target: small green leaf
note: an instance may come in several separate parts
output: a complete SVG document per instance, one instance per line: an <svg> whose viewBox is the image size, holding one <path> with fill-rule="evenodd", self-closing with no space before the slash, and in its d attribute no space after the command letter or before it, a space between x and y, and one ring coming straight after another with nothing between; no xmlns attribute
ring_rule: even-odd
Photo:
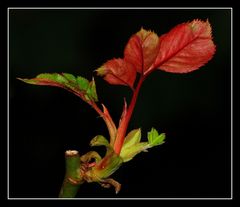
<svg viewBox="0 0 240 207"><path fill-rule="evenodd" d="M165 137L165 133L161 133L154 141L154 143L153 141L151 145L154 146L160 145L163 144L166 136Z"/></svg>
<svg viewBox="0 0 240 207"><path fill-rule="evenodd" d="M109 142L108 141L105 137L101 135L99 135L95 136L92 140L91 139L90 146L104 146L108 147L109 146Z"/></svg>
<svg viewBox="0 0 240 207"><path fill-rule="evenodd" d="M141 152L153 147L161 144L164 143L165 135L164 133L163 133L159 135L158 131L154 128L153 127L149 133L148 131L148 142L140 142L141 136L141 130L139 129L132 130L127 136L125 139L123 146L121 150L120 155L122 158L124 163L129 161L135 156Z"/></svg>
<svg viewBox="0 0 240 207"><path fill-rule="evenodd" d="M149 143L152 143L155 138L159 135L157 130L154 128L153 127L149 133L148 131L148 139Z"/></svg>
<svg viewBox="0 0 240 207"><path fill-rule="evenodd" d="M150 132L148 132L148 140L149 144L151 147L159 145L163 143L164 143L165 135L165 133L161 133L160 136L158 132L155 128L152 128Z"/></svg>

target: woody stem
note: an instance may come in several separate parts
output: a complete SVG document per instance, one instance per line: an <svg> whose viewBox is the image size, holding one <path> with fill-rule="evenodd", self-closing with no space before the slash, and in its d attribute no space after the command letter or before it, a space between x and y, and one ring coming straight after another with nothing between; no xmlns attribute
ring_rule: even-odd
<svg viewBox="0 0 240 207"><path fill-rule="evenodd" d="M80 169L81 164L80 161L80 157L78 151L73 150L69 150L65 152L66 167L66 171L64 180L59 194L59 198L71 198L75 197L80 186L84 181L82 177L81 178Z"/></svg>

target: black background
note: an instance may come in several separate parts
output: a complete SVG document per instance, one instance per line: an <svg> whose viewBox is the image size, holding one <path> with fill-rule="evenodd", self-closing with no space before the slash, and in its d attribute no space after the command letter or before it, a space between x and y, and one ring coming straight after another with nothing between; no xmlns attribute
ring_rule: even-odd
<svg viewBox="0 0 240 207"><path fill-rule="evenodd" d="M122 183L122 190L116 196L113 189L103 189L96 183L82 185L77 197L91 198L96 197L125 197L134 198L152 197L157 198L190 197L230 197L230 115L231 35L231 11L227 9L189 9L169 10L165 9L153 10L103 10L21 10L9 11L10 68L9 72L10 124L9 149L10 179L10 197L57 197L64 175L64 151L68 149L77 149L82 154L90 150L89 142L96 134L108 135L103 122L92 109L77 97L59 88L45 87L28 85L16 80L16 77L31 78L42 72L66 72L84 76L90 79L94 70L107 60L116 57L122 57L124 48L130 36L136 32L142 27L155 31L158 35L165 33L177 24L199 18L204 20L208 18L213 28L214 41L217 46L217 50L213 59L199 70L188 74L180 75L157 71L150 75L143 85L130 125L129 130L142 127L142 136L145 140L148 132L153 126L167 135L165 144L138 155L131 161L123 165L112 177ZM132 92L124 86L109 86L102 78L96 77L99 100L107 105L117 124L120 116L123 104L123 97L127 97L128 103ZM102 148L98 149L103 152Z"/></svg>

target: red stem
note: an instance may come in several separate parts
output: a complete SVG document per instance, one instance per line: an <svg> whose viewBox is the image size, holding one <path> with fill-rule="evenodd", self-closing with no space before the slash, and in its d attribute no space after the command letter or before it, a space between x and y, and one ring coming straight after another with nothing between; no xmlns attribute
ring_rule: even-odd
<svg viewBox="0 0 240 207"><path fill-rule="evenodd" d="M114 149L116 154L120 154L121 150L124 140L128 126L130 120L134 109L135 107L137 98L142 84L145 78L145 76L141 76L138 83L133 95L129 106L127 110L126 115L122 117L122 119L119 124L119 127L117 133L116 139L114 145Z"/></svg>

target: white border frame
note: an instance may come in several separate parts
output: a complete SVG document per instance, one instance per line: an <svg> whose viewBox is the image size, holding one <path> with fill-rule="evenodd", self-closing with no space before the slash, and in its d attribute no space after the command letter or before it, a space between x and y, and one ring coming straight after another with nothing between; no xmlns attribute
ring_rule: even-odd
<svg viewBox="0 0 240 207"><path fill-rule="evenodd" d="M231 7L8 7L7 10L7 196L8 200L232 200L233 198L233 8ZM183 9L217 9L222 10L227 9L231 10L231 197L221 198L15 198L9 197L9 10L19 10L24 9L34 10L46 9L44 10L52 9L56 9L67 10L71 9L78 10L88 10L93 9L100 10L104 9L108 10L113 9L137 10L141 9L150 10L155 9L153 10L162 9L174 9L178 10Z"/></svg>

